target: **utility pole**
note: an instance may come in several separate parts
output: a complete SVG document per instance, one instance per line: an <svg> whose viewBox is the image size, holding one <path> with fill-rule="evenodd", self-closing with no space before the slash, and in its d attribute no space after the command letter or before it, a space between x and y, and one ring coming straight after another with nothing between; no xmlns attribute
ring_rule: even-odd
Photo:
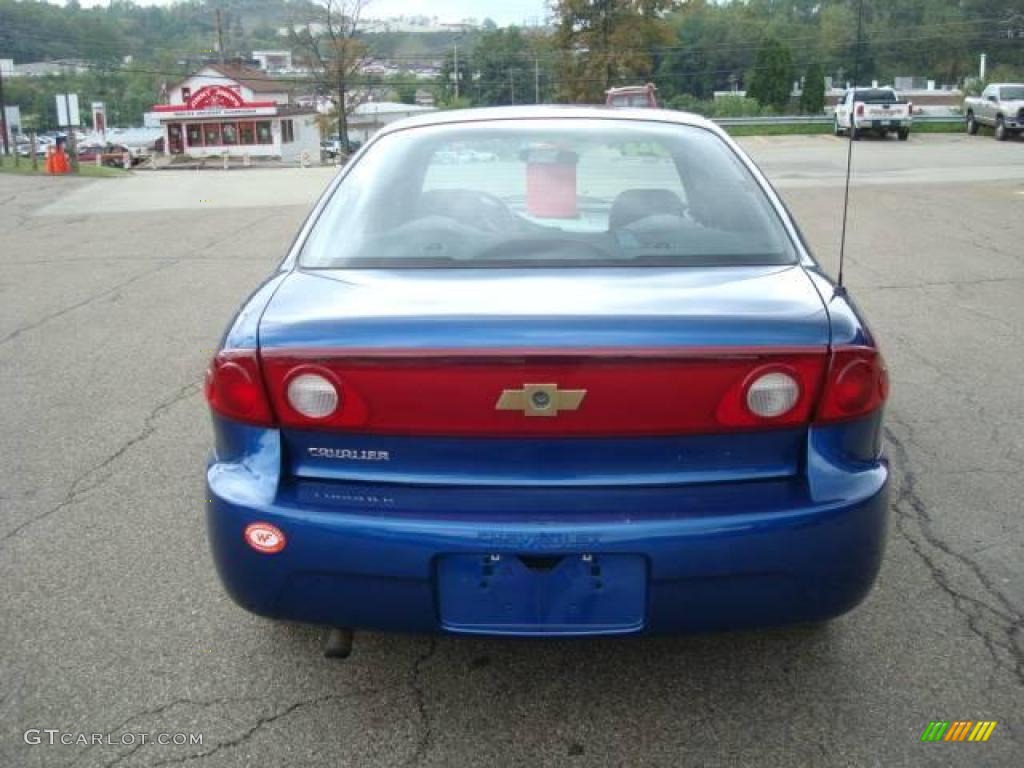
<svg viewBox="0 0 1024 768"><path fill-rule="evenodd" d="M225 64L225 59L223 37L222 12L219 7L216 11L217 34L219 59L221 65Z"/></svg>
<svg viewBox="0 0 1024 768"><path fill-rule="evenodd" d="M458 58L457 41L453 45L454 52L453 56L454 62L454 75L455 79L454 90L454 95L456 102L459 98L459 77Z"/></svg>
<svg viewBox="0 0 1024 768"><path fill-rule="evenodd" d="M535 104L540 104L539 83L539 59L535 54L535 69L534 73L535 87Z"/></svg>
<svg viewBox="0 0 1024 768"><path fill-rule="evenodd" d="M513 75L513 70L510 68L508 71L509 76L510 90L511 104L514 105L515 103L514 80Z"/></svg>
<svg viewBox="0 0 1024 768"><path fill-rule="evenodd" d="M10 153L7 118L6 108L6 104L3 93L3 73L0 69L0 126L2 126L3 140L3 152L5 156Z"/></svg>

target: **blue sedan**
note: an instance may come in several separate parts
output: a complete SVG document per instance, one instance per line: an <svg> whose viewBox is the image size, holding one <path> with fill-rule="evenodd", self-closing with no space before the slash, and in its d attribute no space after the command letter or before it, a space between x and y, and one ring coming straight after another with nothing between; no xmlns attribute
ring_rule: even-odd
<svg viewBox="0 0 1024 768"><path fill-rule="evenodd" d="M703 631L827 620L853 608L868 594L881 564L887 521L888 467L879 443L888 376L874 339L849 297L820 270L783 203L750 159L719 128L695 116L669 111L539 107L444 112L391 124L369 141L326 190L279 269L245 303L227 330L206 377L215 443L207 468L209 538L219 575L232 598L255 614L336 628L545 637ZM451 163L470 154L494 158L488 163Z"/></svg>

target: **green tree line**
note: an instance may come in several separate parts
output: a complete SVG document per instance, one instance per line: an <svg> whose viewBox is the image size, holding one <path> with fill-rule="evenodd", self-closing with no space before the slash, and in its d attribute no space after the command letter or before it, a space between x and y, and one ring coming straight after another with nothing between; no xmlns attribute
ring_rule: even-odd
<svg viewBox="0 0 1024 768"><path fill-rule="evenodd" d="M371 57L388 58L405 67L438 60L443 68L433 90L442 106L551 102L596 103L610 86L655 82L663 104L726 114L821 110L823 77L842 83L852 79L855 59L859 59L860 82L890 82L898 75L916 75L954 86L977 72L979 53L988 53L990 77L1011 80L1024 77L1024 15L1020 0L863 0L863 43L856 45L858 0L549 0L550 24L541 29L499 28L491 22L470 33L403 34L363 28L359 35ZM20 62L64 58L86 59L91 70L73 80L9 79L7 98L43 126L51 124L52 94L74 86L86 101L106 100L112 122L139 122L143 110L158 99L161 84L181 77L215 52L217 9L221 10L225 54L246 56L254 48L288 45L276 30L310 9L311 0L187 0L160 6L140 6L121 0L86 9L73 0L63 7L36 0L0 0L0 56ZM386 79L355 79L354 86L380 85L393 99L411 101L419 84L410 73ZM714 91L745 90L749 98L711 102ZM802 80L806 87L800 100L790 100L793 82ZM310 90L311 80L295 84Z"/></svg>

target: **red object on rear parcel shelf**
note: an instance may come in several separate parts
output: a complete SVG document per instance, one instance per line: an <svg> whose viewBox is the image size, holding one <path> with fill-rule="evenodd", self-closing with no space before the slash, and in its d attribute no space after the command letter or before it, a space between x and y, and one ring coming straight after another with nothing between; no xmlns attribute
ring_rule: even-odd
<svg viewBox="0 0 1024 768"><path fill-rule="evenodd" d="M577 214L576 179L576 166L579 158L576 153L555 148L540 147L527 149L523 154L527 164L526 195L527 210L532 215L545 218L575 218Z"/></svg>

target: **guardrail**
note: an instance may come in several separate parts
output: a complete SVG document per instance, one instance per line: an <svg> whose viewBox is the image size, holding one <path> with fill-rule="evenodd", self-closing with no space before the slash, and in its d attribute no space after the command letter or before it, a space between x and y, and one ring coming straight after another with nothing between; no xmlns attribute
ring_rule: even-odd
<svg viewBox="0 0 1024 768"><path fill-rule="evenodd" d="M724 127L733 126L805 125L833 125L834 116L830 115L810 115L808 116L768 116L746 117L711 118L712 121ZM963 121L963 117L959 115L936 115L922 114L913 116L913 122L918 123L958 123Z"/></svg>

